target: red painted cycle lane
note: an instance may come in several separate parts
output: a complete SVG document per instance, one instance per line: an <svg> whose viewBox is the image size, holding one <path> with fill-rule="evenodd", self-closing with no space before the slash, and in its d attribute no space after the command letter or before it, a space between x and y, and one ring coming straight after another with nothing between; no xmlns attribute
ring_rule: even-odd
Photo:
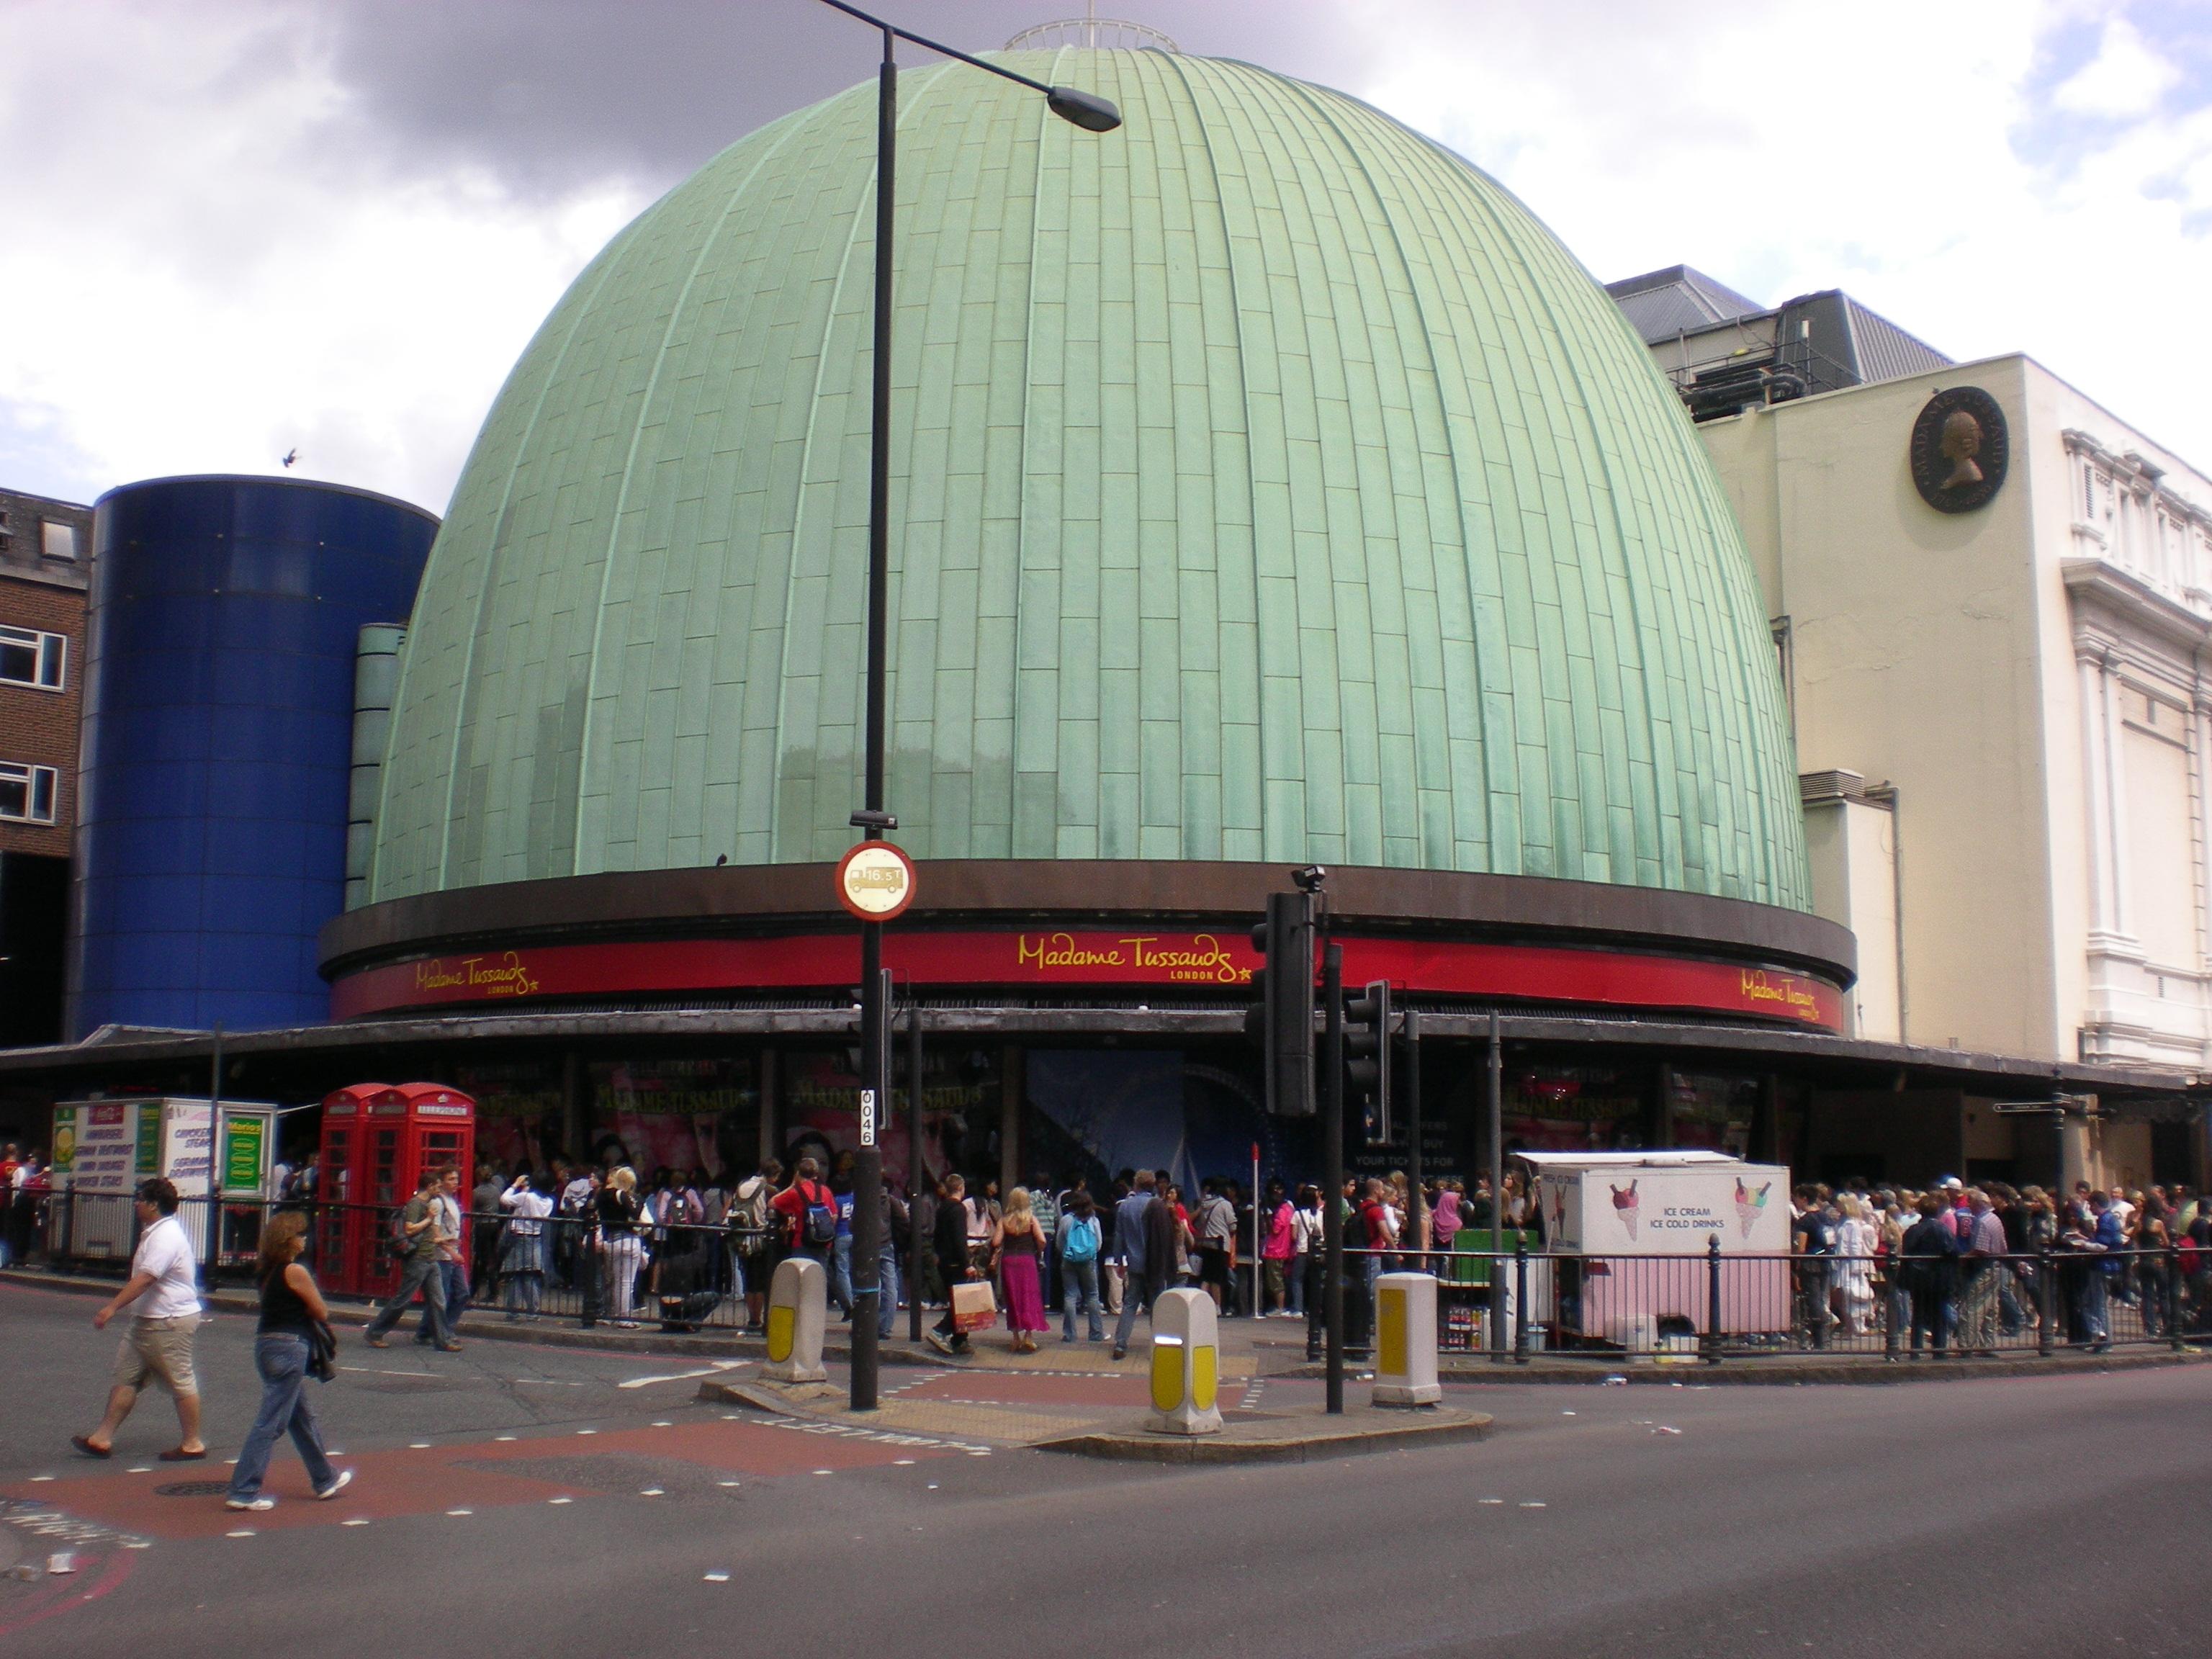
<svg viewBox="0 0 2212 1659"><path fill-rule="evenodd" d="M139 1474L89 1468L59 1480L0 1486L0 1497L31 1502L143 1537L171 1540L219 1537L238 1529L257 1533L546 1503L559 1498L583 1503L606 1498L607 1489L588 1482L544 1479L527 1467L553 1460L657 1459L692 1465L710 1474L773 1478L885 1467L898 1460L948 1455L946 1449L856 1433L818 1434L757 1421L719 1420L651 1428L449 1443L349 1454L336 1461L356 1473L353 1483L338 1499L314 1502L302 1468L282 1446L263 1490L278 1503L270 1511L228 1511L220 1494L166 1496L161 1488L223 1479L225 1466L213 1463Z"/></svg>

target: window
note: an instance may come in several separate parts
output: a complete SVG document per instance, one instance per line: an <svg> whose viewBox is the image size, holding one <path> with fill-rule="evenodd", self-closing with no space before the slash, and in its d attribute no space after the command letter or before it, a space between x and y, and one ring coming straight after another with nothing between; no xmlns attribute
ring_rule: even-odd
<svg viewBox="0 0 2212 1659"><path fill-rule="evenodd" d="M53 823L58 791L58 773L54 768L0 762L0 821Z"/></svg>
<svg viewBox="0 0 2212 1659"><path fill-rule="evenodd" d="M74 562L78 557L77 526L69 523L52 520L42 520L42 553L46 558Z"/></svg>
<svg viewBox="0 0 2212 1659"><path fill-rule="evenodd" d="M64 689L67 641L64 635L0 625L0 682L59 691Z"/></svg>

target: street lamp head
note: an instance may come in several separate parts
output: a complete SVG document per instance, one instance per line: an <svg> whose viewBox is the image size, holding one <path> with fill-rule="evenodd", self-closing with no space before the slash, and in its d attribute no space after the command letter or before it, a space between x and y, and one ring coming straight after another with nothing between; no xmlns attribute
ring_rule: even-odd
<svg viewBox="0 0 2212 1659"><path fill-rule="evenodd" d="M1054 87L1048 91L1048 107L1056 114L1071 124L1093 133L1109 132L1121 127L1123 119L1115 106L1103 98L1071 88Z"/></svg>

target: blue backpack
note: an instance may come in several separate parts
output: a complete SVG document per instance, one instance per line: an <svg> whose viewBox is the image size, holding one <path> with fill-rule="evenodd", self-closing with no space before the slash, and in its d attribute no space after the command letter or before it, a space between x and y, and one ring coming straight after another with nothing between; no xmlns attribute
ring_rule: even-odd
<svg viewBox="0 0 2212 1659"><path fill-rule="evenodd" d="M1073 1220L1069 1228L1062 1259L1066 1262L1081 1263L1094 1261L1098 1254L1101 1235L1098 1221L1093 1217Z"/></svg>

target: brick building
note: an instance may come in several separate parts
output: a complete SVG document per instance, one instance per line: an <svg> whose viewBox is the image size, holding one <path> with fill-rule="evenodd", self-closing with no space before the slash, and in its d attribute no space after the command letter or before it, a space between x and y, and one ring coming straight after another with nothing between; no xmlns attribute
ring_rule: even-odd
<svg viewBox="0 0 2212 1659"><path fill-rule="evenodd" d="M70 866L76 805L81 690L92 521L90 507L0 489L0 1045L52 1041L59 1036Z"/></svg>

